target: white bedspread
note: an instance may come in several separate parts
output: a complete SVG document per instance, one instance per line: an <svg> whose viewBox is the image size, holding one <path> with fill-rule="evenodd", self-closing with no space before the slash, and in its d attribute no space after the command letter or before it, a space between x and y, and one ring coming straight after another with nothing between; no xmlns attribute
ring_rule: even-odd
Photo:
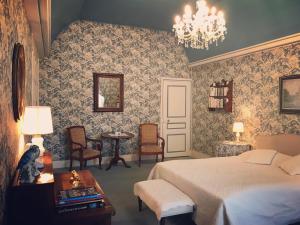
<svg viewBox="0 0 300 225"><path fill-rule="evenodd" d="M275 166L251 164L243 162L240 157L224 157L222 158L196 159L184 160L176 160L159 163L150 171L149 179L155 179L159 178L167 180L189 196L190 196L197 206L194 220L199 225L266 225L279 224L286 225L295 222L300 221L300 176L289 176L279 168Z"/></svg>

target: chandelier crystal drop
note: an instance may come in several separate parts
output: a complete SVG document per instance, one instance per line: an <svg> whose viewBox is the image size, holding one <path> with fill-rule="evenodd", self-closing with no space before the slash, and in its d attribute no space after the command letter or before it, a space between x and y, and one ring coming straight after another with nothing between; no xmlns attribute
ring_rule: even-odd
<svg viewBox="0 0 300 225"><path fill-rule="evenodd" d="M173 30L178 40L178 44L183 44L187 47L198 49L209 49L209 45L214 43L218 46L218 41L222 42L225 38L225 34L227 33L226 24L224 17L224 13L221 11L219 11L214 7L209 8L205 0L198 0L196 3L197 7L197 11L195 15L192 14L192 8L186 4L183 16L181 17L177 15L175 18L175 23L173 26Z"/></svg>

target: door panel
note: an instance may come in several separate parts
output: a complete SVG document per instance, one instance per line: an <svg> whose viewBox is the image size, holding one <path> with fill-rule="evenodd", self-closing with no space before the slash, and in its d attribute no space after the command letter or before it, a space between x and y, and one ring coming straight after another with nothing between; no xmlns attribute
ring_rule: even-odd
<svg viewBox="0 0 300 225"><path fill-rule="evenodd" d="M190 154L190 138L191 136L190 131L191 109L191 81L182 79L162 79L162 130L162 134L166 142L165 151L166 157L170 157L187 156Z"/></svg>
<svg viewBox="0 0 300 225"><path fill-rule="evenodd" d="M183 123L167 123L167 129L185 129L186 127L186 123L182 122Z"/></svg>
<svg viewBox="0 0 300 225"><path fill-rule="evenodd" d="M167 151L168 153L177 152L186 152L186 134L184 133L182 134L171 134L167 135Z"/></svg>
<svg viewBox="0 0 300 225"><path fill-rule="evenodd" d="M178 86L168 85L167 88L168 89L167 96L167 102L168 104L167 109L167 113L169 118L174 117L186 117L186 87L184 86Z"/></svg>

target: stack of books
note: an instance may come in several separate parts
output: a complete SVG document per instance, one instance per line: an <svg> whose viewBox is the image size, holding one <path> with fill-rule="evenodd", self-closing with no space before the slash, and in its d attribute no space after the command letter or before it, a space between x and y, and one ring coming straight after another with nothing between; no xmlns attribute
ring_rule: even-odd
<svg viewBox="0 0 300 225"><path fill-rule="evenodd" d="M89 187L85 188L80 188L65 190L59 191L56 201L56 208L58 213L62 213L78 211L93 208L103 208L104 206L104 202L103 195L96 190L95 187Z"/></svg>

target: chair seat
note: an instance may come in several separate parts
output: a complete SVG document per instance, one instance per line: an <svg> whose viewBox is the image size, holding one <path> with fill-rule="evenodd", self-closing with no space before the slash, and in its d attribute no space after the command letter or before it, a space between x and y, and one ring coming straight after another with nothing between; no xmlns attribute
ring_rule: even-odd
<svg viewBox="0 0 300 225"><path fill-rule="evenodd" d="M157 153L162 152L162 150L160 146L155 144L151 145L142 145L141 148L141 152L144 153Z"/></svg>
<svg viewBox="0 0 300 225"><path fill-rule="evenodd" d="M83 152L83 159L96 158L100 156L100 151L92 149L84 149ZM74 158L75 158L79 159L80 157L80 151L77 151L73 153L72 156Z"/></svg>

